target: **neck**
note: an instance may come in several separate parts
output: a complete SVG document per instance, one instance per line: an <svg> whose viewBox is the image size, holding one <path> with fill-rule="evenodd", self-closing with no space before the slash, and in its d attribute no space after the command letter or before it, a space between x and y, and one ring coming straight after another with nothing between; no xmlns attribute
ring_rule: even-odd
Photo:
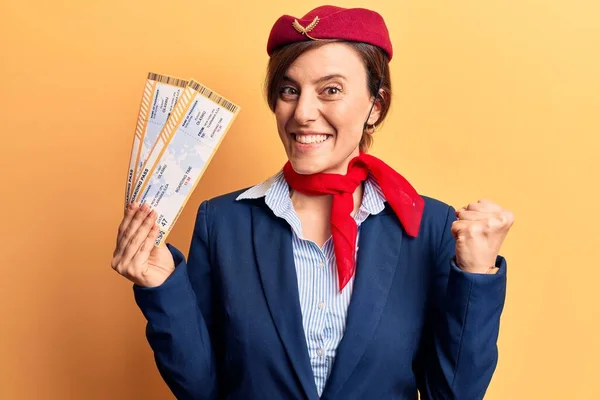
<svg viewBox="0 0 600 400"><path fill-rule="evenodd" d="M290 195L294 209L298 212L302 211L318 213L319 215L328 216L331 214L333 195L309 196L297 191L291 190ZM364 184L360 184L353 193L354 207L351 215L354 216L358 210L362 201L364 189Z"/></svg>

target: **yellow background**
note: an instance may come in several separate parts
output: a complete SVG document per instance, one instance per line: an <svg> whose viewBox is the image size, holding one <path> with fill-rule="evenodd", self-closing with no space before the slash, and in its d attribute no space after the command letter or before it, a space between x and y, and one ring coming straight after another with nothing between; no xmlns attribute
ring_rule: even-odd
<svg viewBox="0 0 600 400"><path fill-rule="evenodd" d="M163 399L171 398L157 371L144 336L144 321L132 298L131 284L109 268L116 229L121 217L125 177L133 132L146 75L149 71L197 79L243 107L169 239L187 254L195 212L201 200L259 182L277 170L286 159L261 90L267 58L265 48L270 27L280 14L302 15L320 3L313 1L284 2L280 1L74 1L33 2L6 0L0 2L1 237L0 273L0 399ZM514 212L517 220L502 251L510 262L508 296L501 327L499 364L486 399L598 399L600 289L598 191L600 116L600 3L594 0L426 1L369 1L338 2L342 6L370 6L383 14L389 26L396 53L391 65L395 95L389 120L377 134L373 152L404 174L419 191L459 207L481 197L491 198Z"/></svg>

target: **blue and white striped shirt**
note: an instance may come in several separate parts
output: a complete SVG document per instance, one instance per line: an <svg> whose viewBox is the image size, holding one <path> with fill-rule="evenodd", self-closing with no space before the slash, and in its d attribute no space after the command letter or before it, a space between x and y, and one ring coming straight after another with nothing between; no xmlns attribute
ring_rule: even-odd
<svg viewBox="0 0 600 400"><path fill-rule="evenodd" d="M264 182L249 189L238 196L237 200L265 197L265 202L275 215L286 220L292 228L292 244L304 331L315 382L319 396L321 395L335 359L336 351L345 331L347 311L353 290L354 276L340 293L339 289L338 276L332 238L330 237L321 248L312 241L303 239L301 222L293 206L289 193L289 188L282 171L278 173ZM364 185L363 199L360 208L354 217L360 233L360 225L370 215L379 214L384 208L385 197L376 181L370 174Z"/></svg>

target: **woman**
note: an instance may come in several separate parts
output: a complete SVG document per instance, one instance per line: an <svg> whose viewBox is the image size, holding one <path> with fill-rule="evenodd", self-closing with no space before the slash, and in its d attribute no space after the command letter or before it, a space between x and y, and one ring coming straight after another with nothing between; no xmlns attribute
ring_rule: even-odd
<svg viewBox="0 0 600 400"><path fill-rule="evenodd" d="M505 299L506 263L497 253L513 221L512 213L485 199L457 210L435 199L419 195L403 177L377 158L366 154L376 126L384 120L392 97L387 63L393 55L387 29L381 16L373 11L323 6L300 18L282 16L273 26L267 47L270 58L267 79L267 95L289 161L277 175L254 187L203 202L199 208L188 260L173 246L153 247L157 235L156 214L145 205L132 204L127 210L119 230L112 267L134 283L135 299L148 321L147 336L162 376L178 399L416 399L418 391L423 399L481 399L496 367L499 320Z"/></svg>

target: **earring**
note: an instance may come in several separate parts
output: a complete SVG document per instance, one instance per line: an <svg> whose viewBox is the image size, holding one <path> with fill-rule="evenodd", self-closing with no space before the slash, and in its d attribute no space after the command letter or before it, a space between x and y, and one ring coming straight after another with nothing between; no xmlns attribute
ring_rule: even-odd
<svg viewBox="0 0 600 400"><path fill-rule="evenodd" d="M375 133L376 127L375 125L369 125L367 124L365 128L365 133L370 134L372 134L371 135Z"/></svg>

